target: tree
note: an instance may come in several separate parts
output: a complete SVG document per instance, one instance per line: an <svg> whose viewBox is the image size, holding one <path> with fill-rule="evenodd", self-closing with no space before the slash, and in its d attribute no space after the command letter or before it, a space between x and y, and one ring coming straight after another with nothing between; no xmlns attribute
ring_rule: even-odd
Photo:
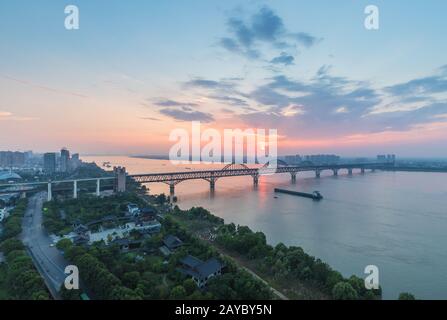
<svg viewBox="0 0 447 320"><path fill-rule="evenodd" d="M23 250L24 248L24 247L21 241L17 239L12 238L4 241L0 244L0 251L3 251L6 256L8 254L12 251L17 250Z"/></svg>
<svg viewBox="0 0 447 320"><path fill-rule="evenodd" d="M134 291L128 288L118 285L116 285L112 290L111 295L111 299L116 300L141 300L141 297Z"/></svg>
<svg viewBox="0 0 447 320"><path fill-rule="evenodd" d="M170 299L175 300L181 300L186 298L186 291L183 286L179 285L175 287L171 290L170 297Z"/></svg>
<svg viewBox="0 0 447 320"><path fill-rule="evenodd" d="M59 250L63 250L64 251L68 249L72 246L72 244L71 240L67 239L61 239L61 240L57 242L56 246Z"/></svg>
<svg viewBox="0 0 447 320"><path fill-rule="evenodd" d="M197 288L197 286L195 282L190 278L188 279L186 279L183 283L183 287L185 288L187 295L191 295Z"/></svg>
<svg viewBox="0 0 447 320"><path fill-rule="evenodd" d="M333 298L336 300L354 300L358 299L358 295L354 288L348 283L346 282L338 282L334 287L332 291Z"/></svg>
<svg viewBox="0 0 447 320"><path fill-rule="evenodd" d="M137 285L140 278L140 276L139 272L135 271L131 272L128 272L124 274L123 278L123 282L126 286L130 288L135 289Z"/></svg>
<svg viewBox="0 0 447 320"><path fill-rule="evenodd" d="M399 294L398 300L416 300L414 295L410 293L404 292Z"/></svg>
<svg viewBox="0 0 447 320"><path fill-rule="evenodd" d="M71 290L67 289L66 289L64 284L62 284L60 288L60 294L63 300L80 300L80 296L81 292L80 290L72 289Z"/></svg>
<svg viewBox="0 0 447 320"><path fill-rule="evenodd" d="M156 198L157 203L161 205L167 202L167 198L165 194L163 193L161 194L159 194Z"/></svg>

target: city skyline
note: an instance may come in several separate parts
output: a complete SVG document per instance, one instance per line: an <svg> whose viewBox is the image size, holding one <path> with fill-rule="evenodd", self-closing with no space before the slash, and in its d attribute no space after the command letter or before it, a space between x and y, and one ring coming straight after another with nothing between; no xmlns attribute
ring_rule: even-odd
<svg viewBox="0 0 447 320"><path fill-rule="evenodd" d="M43 152L58 150L64 145L83 154L167 154L170 147L169 132L176 128L189 128L193 120L201 121L204 126L221 130L225 128L276 128L279 135L278 154L334 153L344 156L360 156L392 153L402 157L447 157L445 138L447 131L447 43L441 39L447 23L442 13L447 11L447 3L440 1L407 3L378 1L374 3L380 10L380 30L370 31L363 27L365 1L338 3L317 0L314 4L292 1L271 2L263 1L239 2L196 1L197 6L175 0L169 4L140 2L129 4L111 0L104 6L86 1L73 1L80 9L80 30L67 31L64 27L64 3L59 4L49 1L34 3L18 1L1 4L0 81L1 92L0 123L1 149Z"/></svg>

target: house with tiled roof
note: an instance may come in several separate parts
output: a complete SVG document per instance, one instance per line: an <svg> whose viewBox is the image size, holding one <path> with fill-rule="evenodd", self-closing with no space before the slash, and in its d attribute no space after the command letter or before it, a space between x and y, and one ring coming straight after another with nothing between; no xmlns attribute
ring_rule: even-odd
<svg viewBox="0 0 447 320"><path fill-rule="evenodd" d="M182 266L177 270L185 275L190 276L195 282L199 288L203 288L211 278L217 276L221 275L224 265L216 258L211 258L206 261L203 261L193 256L189 255L179 261Z"/></svg>

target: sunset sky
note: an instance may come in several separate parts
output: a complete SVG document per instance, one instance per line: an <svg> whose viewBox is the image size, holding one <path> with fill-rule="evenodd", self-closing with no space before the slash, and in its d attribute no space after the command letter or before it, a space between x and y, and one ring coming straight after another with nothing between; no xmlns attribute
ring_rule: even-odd
<svg viewBox="0 0 447 320"><path fill-rule="evenodd" d="M64 146L83 154L166 154L170 148L169 133L176 128L190 128L192 120L202 121L203 126L218 129L251 128L278 129L279 138L279 154L333 153L356 156L395 153L401 156L426 156L447 157L447 4L446 0L340 1L300 1L296 0L258 1L177 0L161 1L134 0L36 1L0 1L0 150L56 151ZM370 3L380 8L380 30L372 31L364 28L364 8ZM64 28L65 5L76 4L80 11L80 29L69 31Z"/></svg>

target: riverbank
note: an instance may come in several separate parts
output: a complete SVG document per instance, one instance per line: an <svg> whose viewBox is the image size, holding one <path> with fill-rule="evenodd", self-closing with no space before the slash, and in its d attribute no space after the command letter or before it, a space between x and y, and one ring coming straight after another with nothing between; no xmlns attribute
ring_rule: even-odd
<svg viewBox="0 0 447 320"><path fill-rule="evenodd" d="M233 259L238 265L251 271L287 298L305 300L340 299L381 299L381 290L365 290L364 280L352 275L348 280L325 263L307 254L300 247L288 247L281 243L274 247L267 245L265 235L261 232L253 232L248 227L231 224L225 224L221 218L216 217L203 208L192 208L188 210L181 210L176 206L171 214L175 221L185 228L193 233L196 237L209 243L220 253ZM344 287L344 292L339 295L339 287Z"/></svg>

